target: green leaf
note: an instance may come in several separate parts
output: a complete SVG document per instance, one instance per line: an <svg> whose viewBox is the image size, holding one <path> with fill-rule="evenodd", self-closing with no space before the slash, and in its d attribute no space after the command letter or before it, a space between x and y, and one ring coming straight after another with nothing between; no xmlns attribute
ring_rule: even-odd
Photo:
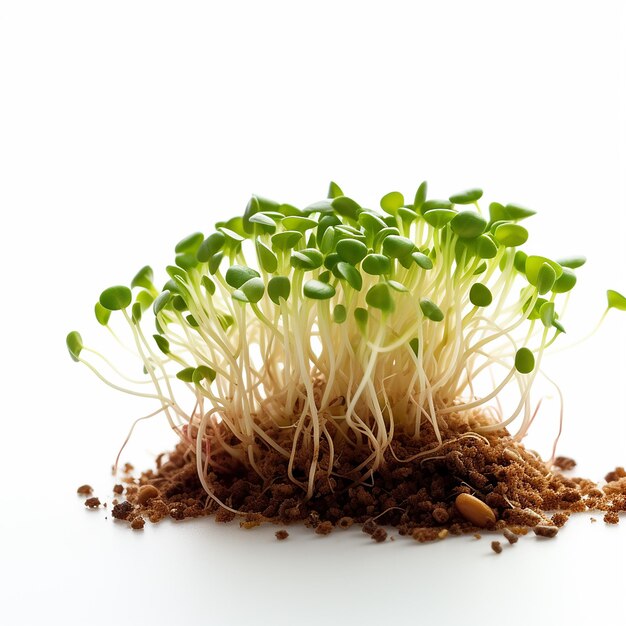
<svg viewBox="0 0 626 626"><path fill-rule="evenodd" d="M350 198L346 196L340 196L332 199L332 205L336 213L350 219L357 220L358 216L362 209L361 209L360 205Z"/></svg>
<svg viewBox="0 0 626 626"><path fill-rule="evenodd" d="M433 209L426 212L424 216L425 221L434 228L438 229L442 228L446 225L457 215L457 211L450 209Z"/></svg>
<svg viewBox="0 0 626 626"><path fill-rule="evenodd" d="M198 249L202 243L204 239L204 235L200 232L196 232L186 237L179 241L175 247L175 254L191 254L195 256Z"/></svg>
<svg viewBox="0 0 626 626"><path fill-rule="evenodd" d="M415 337L409 341L409 346L417 358L419 358L419 338Z"/></svg>
<svg viewBox="0 0 626 626"><path fill-rule="evenodd" d="M372 286L368 291L366 295L366 301L369 306L376 308L386 313L392 312L394 309L394 302L389 287L386 283L379 283Z"/></svg>
<svg viewBox="0 0 626 626"><path fill-rule="evenodd" d="M380 201L380 205L383 210L388 214L395 215L398 209L404 205L404 198L401 193L396 191L392 191L383 196Z"/></svg>
<svg viewBox="0 0 626 626"><path fill-rule="evenodd" d="M278 266L278 261L276 256L269 247L264 244L258 238L255 242L256 252L260 267L267 273L272 273L276 271Z"/></svg>
<svg viewBox="0 0 626 626"><path fill-rule="evenodd" d="M347 317L347 312L345 306L341 304L335 306L333 313L333 319L337 324L341 324L345 322Z"/></svg>
<svg viewBox="0 0 626 626"><path fill-rule="evenodd" d="M505 206L496 202L492 202L489 207L490 219L491 222L504 221L517 221L534 215L537 212L515 204L508 204Z"/></svg>
<svg viewBox="0 0 626 626"><path fill-rule="evenodd" d="M193 379L193 375L195 371L195 367L187 367L177 373L176 376L179 380L189 383L192 383Z"/></svg>
<svg viewBox="0 0 626 626"><path fill-rule="evenodd" d="M244 266L238 265L233 265L227 269L225 277L227 284L236 289L240 288L245 283L252 278L259 277L260 275L255 269Z"/></svg>
<svg viewBox="0 0 626 626"><path fill-rule="evenodd" d="M76 331L71 331L66 338L66 345L71 357L75 362L79 361L80 354L83 348L83 344L81 335Z"/></svg>
<svg viewBox="0 0 626 626"><path fill-rule="evenodd" d="M386 228L386 223L377 215L367 210L363 210L359 215L358 222L363 228L367 233L374 234L378 233L382 229Z"/></svg>
<svg viewBox="0 0 626 626"><path fill-rule="evenodd" d="M282 204L278 207L278 211L284 216L304 216L304 212L292 205L288 204Z"/></svg>
<svg viewBox="0 0 626 626"><path fill-rule="evenodd" d="M403 293L409 292L406 286L400 282L399 281L391 280L387 280L385 283L395 291Z"/></svg>
<svg viewBox="0 0 626 626"><path fill-rule="evenodd" d="M559 278L555 282L551 290L555 293L565 293L571 290L575 285L577 281L577 278L573 270L567 267L563 267L563 272Z"/></svg>
<svg viewBox="0 0 626 626"><path fill-rule="evenodd" d="M387 226L382 229L375 235L373 245L374 248L378 248L382 244L383 244L386 237L393 236L400 236L399 230L395 227L391 226Z"/></svg>
<svg viewBox="0 0 626 626"><path fill-rule="evenodd" d="M208 236L200 245L196 253L196 257L199 262L207 262L210 258L221 250L225 243L226 237L220 232L215 232Z"/></svg>
<svg viewBox="0 0 626 626"><path fill-rule="evenodd" d="M135 300L141 307L142 312L148 309L152 304L155 298L151 293L145 290L143 290L136 294Z"/></svg>
<svg viewBox="0 0 626 626"><path fill-rule="evenodd" d="M274 234L271 238L272 247L276 250L285 251L294 248L302 238L303 234L298 231L285 231L280 233Z"/></svg>
<svg viewBox="0 0 626 626"><path fill-rule="evenodd" d="M495 229L494 235L497 241L506 247L516 247L525 243L528 238L528 231L523 227L517 224L503 223Z"/></svg>
<svg viewBox="0 0 626 626"><path fill-rule="evenodd" d="M479 257L483 259L490 259L494 258L497 254L498 250L497 246L489 235L483 234L471 242L475 244L476 252Z"/></svg>
<svg viewBox="0 0 626 626"><path fill-rule="evenodd" d="M198 265L197 259L195 255L187 254L180 254L175 257L175 262L177 266L186 271L190 270Z"/></svg>
<svg viewBox="0 0 626 626"><path fill-rule="evenodd" d="M329 270L333 270L337 263L341 261L341 258L338 253L335 252L327 255L324 261L324 267Z"/></svg>
<svg viewBox="0 0 626 626"><path fill-rule="evenodd" d="M528 348L524 347L518 350L515 357L515 367L517 371L523 374L527 374L533 371L535 364L535 359L533 354Z"/></svg>
<svg viewBox="0 0 626 626"><path fill-rule="evenodd" d="M414 222L418 219L418 214L411 209L404 207L400 207L397 211L397 216L401 218L402 222L406 225L409 225Z"/></svg>
<svg viewBox="0 0 626 626"><path fill-rule="evenodd" d="M516 251L514 259L514 266L517 271L521 273L525 274L526 270L526 261L528 256L524 251L518 250L520 251Z"/></svg>
<svg viewBox="0 0 626 626"><path fill-rule="evenodd" d="M192 380L193 384L199 384L205 380L211 383L215 380L216 376L216 372L211 368L205 365L201 365L196 367L193 373Z"/></svg>
<svg viewBox="0 0 626 626"><path fill-rule="evenodd" d="M160 335L155 334L153 337L157 346L161 352L167 355L170 351L169 341L164 337Z"/></svg>
<svg viewBox="0 0 626 626"><path fill-rule="evenodd" d="M351 264L340 260L333 269L334 275L341 279L346 281L351 287L357 291L360 291L362 287L362 277L359 271Z"/></svg>
<svg viewBox="0 0 626 626"><path fill-rule="evenodd" d="M411 254L412 258L417 265L423 269L428 270L432 269L433 265L432 259L422 252L416 251Z"/></svg>
<svg viewBox="0 0 626 626"><path fill-rule="evenodd" d="M424 201L421 207L421 211L422 215L424 215L431 210L438 209L453 209L453 204L447 200L435 199Z"/></svg>
<svg viewBox="0 0 626 626"><path fill-rule="evenodd" d="M234 319L231 315L227 314L220 314L222 315L218 315L218 320L223 330L226 331L234 324Z"/></svg>
<svg viewBox="0 0 626 626"><path fill-rule="evenodd" d="M99 299L101 306L110 311L122 310L129 306L132 301L132 294L130 289L124 286L115 286L107 289L102 292Z"/></svg>
<svg viewBox="0 0 626 626"><path fill-rule="evenodd" d="M153 271L150 266L145 266L140 269L134 277L131 282L131 288L140 287L150 290L154 290L153 279L154 281Z"/></svg>
<svg viewBox="0 0 626 626"><path fill-rule="evenodd" d="M340 187L335 182L331 181L329 185L329 188L327 197L330 199L334 199L344 195Z"/></svg>
<svg viewBox="0 0 626 626"><path fill-rule="evenodd" d="M278 306L281 298L288 301L290 295L291 285L289 278L285 276L273 276L268 283L268 294L271 300Z"/></svg>
<svg viewBox="0 0 626 626"><path fill-rule="evenodd" d="M487 226L486 220L475 211L470 210L460 212L454 217L450 223L452 229L460 238L467 239L473 239L479 237L485 230Z"/></svg>
<svg viewBox="0 0 626 626"><path fill-rule="evenodd" d="M366 333L369 314L366 308L358 307L354 309L354 315L355 321L361 333L361 334L365 335Z"/></svg>
<svg viewBox="0 0 626 626"><path fill-rule="evenodd" d="M214 295L216 288L214 281L209 278L208 276L204 275L203 277L202 275L201 283L209 295Z"/></svg>
<svg viewBox="0 0 626 626"><path fill-rule="evenodd" d="M477 188L473 188L460 193L454 195L449 198L450 202L456 204L460 204L464 205L473 203L477 201L481 198L483 194L482 190Z"/></svg>
<svg viewBox="0 0 626 626"><path fill-rule="evenodd" d="M482 262L476 269L473 273L473 275L479 275L485 272L487 268L487 266L485 262Z"/></svg>
<svg viewBox="0 0 626 626"><path fill-rule="evenodd" d="M319 221L311 218L299 216L289 216L282 219L282 224L285 231L297 231L303 233L308 230L317 226Z"/></svg>
<svg viewBox="0 0 626 626"><path fill-rule="evenodd" d="M303 287L303 293L305 297L316 300L325 300L331 298L335 295L335 289L333 286L318 280L308 280Z"/></svg>
<svg viewBox="0 0 626 626"><path fill-rule="evenodd" d="M586 257L581 255L575 256L560 259L556 262L563 268L576 269L582 266L586 263Z"/></svg>
<svg viewBox="0 0 626 626"><path fill-rule="evenodd" d="M99 301L95 305L94 310L97 321L103 326L107 326L109 319L110 319L111 311L102 306Z"/></svg>
<svg viewBox="0 0 626 626"><path fill-rule="evenodd" d="M310 271L321 267L324 261L324 256L319 250L312 248L292 252L290 259L290 263L292 267L305 271Z"/></svg>
<svg viewBox="0 0 626 626"><path fill-rule="evenodd" d="M489 306L492 302L493 297L491 292L488 287L481 283L474 283L470 290L469 296L471 303L478 307L485 307Z"/></svg>
<svg viewBox="0 0 626 626"><path fill-rule="evenodd" d="M223 252L219 252L210 257L208 264L208 269L210 274L213 275L218 271L219 267L224 255Z"/></svg>
<svg viewBox="0 0 626 626"><path fill-rule="evenodd" d="M200 326L199 325L196 319L190 314L185 317L185 318L189 326L194 327L192 328L197 328Z"/></svg>
<svg viewBox="0 0 626 626"><path fill-rule="evenodd" d="M563 268L558 264L544 257L538 256L528 256L525 261L525 273L530 284L534 286L538 286L539 274L544 264L547 264L551 266L555 273L555 280L560 277L563 272ZM550 275L544 273L546 280Z"/></svg>
<svg viewBox="0 0 626 626"><path fill-rule="evenodd" d="M540 317L543 324L546 328L551 328L556 318L555 315L555 307L554 302L548 302L550 301L544 303L541 307L539 311Z"/></svg>
<svg viewBox="0 0 626 626"><path fill-rule="evenodd" d="M165 290L159 294L153 303L153 312L155 316L167 305L170 299L172 294L169 290Z"/></svg>
<svg viewBox="0 0 626 626"><path fill-rule="evenodd" d="M622 311L626 311L626 297L620 293L614 290L607 290L607 295L608 309L613 308Z"/></svg>
<svg viewBox="0 0 626 626"><path fill-rule="evenodd" d="M244 283L239 289L246 297L248 302L252 303L256 303L261 300L265 291L265 287L262 279L258 277L253 277Z"/></svg>
<svg viewBox="0 0 626 626"><path fill-rule="evenodd" d="M426 201L427 193L427 182L423 181L419 186L416 193L413 206L414 210L419 213L422 212L423 205Z"/></svg>
<svg viewBox="0 0 626 626"><path fill-rule="evenodd" d="M336 250L342 260L355 265L364 259L367 254L368 250L367 246L360 241L352 239L341 239L336 246Z"/></svg>
<svg viewBox="0 0 626 626"><path fill-rule="evenodd" d="M540 296L551 290L556 280L556 273L553 267L548 263L543 263L539 271L536 286Z"/></svg>
<svg viewBox="0 0 626 626"><path fill-rule="evenodd" d="M406 256L412 253L416 247L413 241L407 238L395 235L388 235L383 242L383 253L392 258L398 258Z"/></svg>
<svg viewBox="0 0 626 626"><path fill-rule="evenodd" d="M223 225L216 225L217 230L221 233L227 238L236 243L240 243L240 242L244 241L245 237L241 234L234 230Z"/></svg>
<svg viewBox="0 0 626 626"><path fill-rule="evenodd" d="M133 323L137 324L141 321L142 315L142 308L140 303L136 302L132 305L131 312L131 318L133 322Z"/></svg>
<svg viewBox="0 0 626 626"><path fill-rule="evenodd" d="M435 322L439 322L444 319L444 315L440 308L431 300L428 298L422 298L420 301L420 308L424 316L429 319Z"/></svg>
<svg viewBox="0 0 626 626"><path fill-rule="evenodd" d="M276 230L276 223L272 216L265 213L260 212L251 216L248 223L253 231L255 225L261 233L273 234ZM281 220L283 216L280 214L278 214Z"/></svg>
<svg viewBox="0 0 626 626"><path fill-rule="evenodd" d="M382 275L391 273L392 268L390 259L388 257L381 254L368 254L363 260L361 267L364 272L371 275Z"/></svg>

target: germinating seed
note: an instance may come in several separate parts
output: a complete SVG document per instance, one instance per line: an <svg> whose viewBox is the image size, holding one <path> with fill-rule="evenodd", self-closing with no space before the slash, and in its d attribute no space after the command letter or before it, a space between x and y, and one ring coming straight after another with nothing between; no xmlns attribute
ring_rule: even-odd
<svg viewBox="0 0 626 626"><path fill-rule="evenodd" d="M486 527L495 524L496 520L496 516L491 508L473 495L463 493L458 495L455 501L455 505L460 514L467 520L479 527Z"/></svg>

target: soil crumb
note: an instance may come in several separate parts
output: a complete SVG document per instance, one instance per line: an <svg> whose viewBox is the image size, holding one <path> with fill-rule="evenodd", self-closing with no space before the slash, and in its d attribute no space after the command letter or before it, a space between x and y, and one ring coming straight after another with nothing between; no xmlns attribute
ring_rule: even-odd
<svg viewBox="0 0 626 626"><path fill-rule="evenodd" d="M91 497L86 499L84 503L87 508L93 509L98 508L101 504L101 503L98 497Z"/></svg>
<svg viewBox="0 0 626 626"><path fill-rule="evenodd" d="M497 554L501 553L503 549L500 541L492 541L491 543L491 547L493 551Z"/></svg>
<svg viewBox="0 0 626 626"><path fill-rule="evenodd" d="M90 495L93 493L93 489L90 485L86 484L79 486L77 490L77 494L82 495Z"/></svg>
<svg viewBox="0 0 626 626"><path fill-rule="evenodd" d="M275 532L276 539L282 541L288 538L289 534L287 530L282 529Z"/></svg>
<svg viewBox="0 0 626 626"><path fill-rule="evenodd" d="M288 459L260 439L256 439L256 463L263 476L223 452L216 452L204 477L216 498L207 495L197 473L195 441L179 443L173 451L159 455L157 465L133 479L131 464L124 465L125 478L112 489L120 497L125 490L126 500L112 507L113 518L137 525L139 519L155 523L168 517L177 521L211 515L220 523L230 522L239 515L243 529L269 522L282 526L300 522L319 535L329 535L335 528L346 529L357 523L376 542L386 541L390 528L421 543L469 533L478 538L483 530L501 532L511 544L531 529L540 537L554 537L573 512L603 512L605 523L617 524L620 511L626 511L626 471L620 466L607 474L604 487L586 478L568 477L561 472L572 469L576 463L568 457L559 457L550 465L516 441L506 430L479 435L472 430L475 424L449 418L446 426L441 428L442 444L438 442L430 424L423 427L419 439L399 432L384 454L384 462L364 481L352 471L365 460L368 450L357 453L351 445L335 449L331 455L327 439L321 442L312 498L307 498L305 490L288 478ZM307 485L310 459L305 448L293 461L292 474L301 485ZM471 502L473 507L494 517L485 530L458 508L456 502ZM286 449L291 449L291 431L278 429L270 435ZM227 446L239 445L224 429L218 436Z"/></svg>

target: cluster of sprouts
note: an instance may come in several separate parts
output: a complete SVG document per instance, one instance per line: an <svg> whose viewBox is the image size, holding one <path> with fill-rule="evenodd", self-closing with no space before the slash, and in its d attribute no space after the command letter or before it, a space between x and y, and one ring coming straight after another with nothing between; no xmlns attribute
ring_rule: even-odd
<svg viewBox="0 0 626 626"><path fill-rule="evenodd" d="M404 433L419 439L421 426L429 422L439 440L448 416L484 416L475 432L498 430L517 422L517 437L522 439L533 419L530 391L545 351L565 329L559 320L584 257L556 260L523 252L529 234L521 223L535 213L518 205L491 203L487 215L479 206L482 190L472 189L443 200L428 199L424 182L410 203L398 192L387 193L380 201L381 211L362 207L331 182L328 198L302 209L254 196L242 215L217 224L211 235L193 234L176 244L174 264L165 269L170 278L159 291L149 266L140 270L129 285L105 289L95 307L97 321L111 329L111 313L126 325L131 349L143 364L144 379L133 386L105 357L86 347L75 330L66 338L70 354L115 388L154 399L174 429L196 447L198 465L203 485L207 468L219 464L225 455L262 473L258 460L271 448L288 460L289 477L312 496L322 443L332 459L324 471L333 472L333 459L346 446L361 450L363 461L353 469L365 479L380 466L395 434ZM609 307L626 310L626 298L609 290ZM505 389L517 398L505 414L498 399ZM308 471L299 474L293 463L304 452ZM144 382L152 383L152 393L141 392ZM103 361L101 367L86 359L86 354ZM115 378L110 380L101 370L109 368Z"/></svg>

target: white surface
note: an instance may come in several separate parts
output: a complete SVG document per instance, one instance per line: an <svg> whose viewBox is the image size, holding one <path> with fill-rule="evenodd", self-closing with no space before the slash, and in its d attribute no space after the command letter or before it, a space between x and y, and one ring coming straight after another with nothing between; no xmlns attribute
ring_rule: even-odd
<svg viewBox="0 0 626 626"><path fill-rule="evenodd" d="M321 198L331 177L359 199L373 205L383 193L398 187L409 196L423 177L429 180L432 196L444 196L470 186L483 186L487 200L516 201L539 210L531 225L531 241L553 256L584 251L588 257L567 318L568 339L580 338L602 312L606 287L626 291L624 239L626 68L622 3L541 2L231 3L23 2L0 4L0 180L3 354L2 457L3 496L0 520L0 618L7 624L209 623L217 625L426 623L581 623L583 618L618 620L626 573L626 532L580 516L551 543L528 537L494 557L487 541L465 537L423 547L403 540L376 546L358 531L321 538L293 528L289 540L278 544L270 527L244 532L205 520L181 524L163 523L136 534L84 508L74 492L78 483L91 482L103 498L112 484L108 470L133 418L148 412L147 406L111 392L68 358L63 339L75 327L87 338L99 336L90 308L103 287L128 280L143 263L164 266L177 239L243 208L251 192L301 204ZM566 396L566 421L560 451L578 458L580 473L598 478L626 459L626 412L623 401L626 319L613 312L598 335L572 352L554 355L547 366ZM141 424L124 457L142 467L173 442L164 422ZM547 454L555 431L554 405L549 403L528 444Z"/></svg>

